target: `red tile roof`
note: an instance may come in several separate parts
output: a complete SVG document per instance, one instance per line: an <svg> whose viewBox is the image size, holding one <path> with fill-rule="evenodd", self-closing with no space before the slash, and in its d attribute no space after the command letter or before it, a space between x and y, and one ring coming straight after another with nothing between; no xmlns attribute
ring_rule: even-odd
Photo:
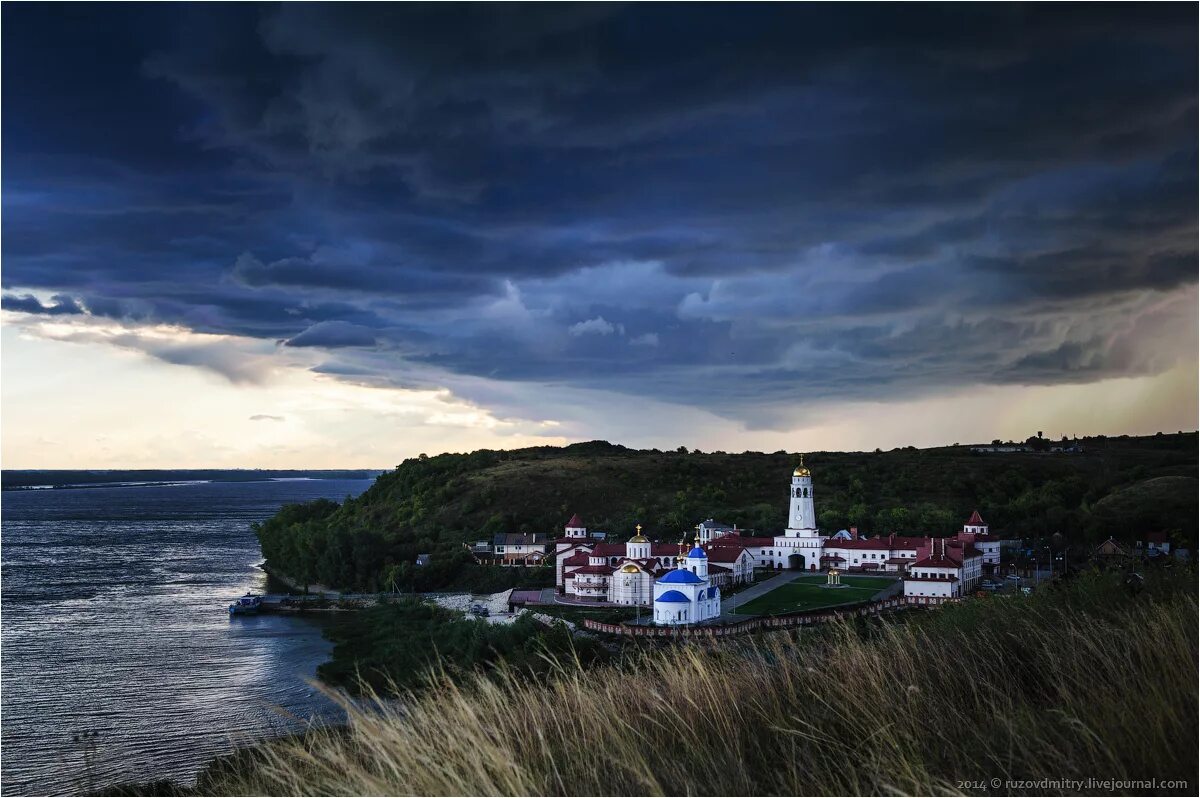
<svg viewBox="0 0 1200 798"><path fill-rule="evenodd" d="M566 525L566 527L571 528L583 528L584 525L578 513L574 513Z"/></svg>
<svg viewBox="0 0 1200 798"><path fill-rule="evenodd" d="M985 525L985 523L977 510L974 510L971 516L968 520L965 525L976 526L980 526Z"/></svg>
<svg viewBox="0 0 1200 798"><path fill-rule="evenodd" d="M890 549L889 538L877 537L869 539L842 539L826 541L825 548L832 549L845 549L886 551Z"/></svg>
<svg viewBox="0 0 1200 798"><path fill-rule="evenodd" d="M937 555L925 558L913 563L912 567L929 567L952 568L957 569L961 567L961 563L957 560L949 556L943 556L937 553Z"/></svg>
<svg viewBox="0 0 1200 798"><path fill-rule="evenodd" d="M589 556L585 550L563 560L563 566L582 566L587 565L589 561Z"/></svg>
<svg viewBox="0 0 1200 798"><path fill-rule="evenodd" d="M610 575L614 572L615 568L611 566L603 565L589 565L579 568L571 573L578 574L591 574Z"/></svg>
<svg viewBox="0 0 1200 798"><path fill-rule="evenodd" d="M745 536L734 533L730 533L712 539L707 545L713 547L735 547L744 548L749 547L774 546L774 537L752 536Z"/></svg>
<svg viewBox="0 0 1200 798"><path fill-rule="evenodd" d="M923 536L904 536L896 535L892 537L892 549L911 549L920 548L927 544L931 539Z"/></svg>
<svg viewBox="0 0 1200 798"><path fill-rule="evenodd" d="M707 551L709 562L736 562L742 555L745 549L741 547L727 546L713 547Z"/></svg>
<svg viewBox="0 0 1200 798"><path fill-rule="evenodd" d="M596 556L610 557L615 556L624 556L627 551L627 543L597 543L591 551ZM652 556L673 556L678 554L678 546L674 544L651 543L651 552Z"/></svg>

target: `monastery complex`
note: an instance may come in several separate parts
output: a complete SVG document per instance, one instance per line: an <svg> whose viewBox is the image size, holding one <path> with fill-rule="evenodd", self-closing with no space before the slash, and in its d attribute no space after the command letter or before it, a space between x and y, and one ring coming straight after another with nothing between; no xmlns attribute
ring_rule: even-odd
<svg viewBox="0 0 1200 798"><path fill-rule="evenodd" d="M1001 550L1019 542L995 537L976 510L957 534L948 538L890 535L871 538L860 537L856 527L826 536L816 526L813 476L802 460L791 475L787 529L772 537L748 536L710 519L698 525L695 541L690 545L651 542L637 526L636 534L624 543L604 543L591 538L577 513L554 542L556 586L560 594L577 600L652 607L654 623L670 625L705 623L721 615L721 588L752 580L755 569L798 570L831 574L832 582L842 573L891 574L903 579L903 596L908 603L928 605L956 600L969 593L1000 561Z"/></svg>

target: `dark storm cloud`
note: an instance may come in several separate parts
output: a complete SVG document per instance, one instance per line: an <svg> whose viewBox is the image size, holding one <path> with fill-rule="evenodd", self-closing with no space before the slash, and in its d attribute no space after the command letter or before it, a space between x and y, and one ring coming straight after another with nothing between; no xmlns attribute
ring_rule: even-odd
<svg viewBox="0 0 1200 798"><path fill-rule="evenodd" d="M33 314L48 315L68 315L81 314L85 312L83 308L75 298L65 295L54 295L51 305L43 305L37 298L30 294L20 295L11 295L5 294L0 301L0 305L3 309Z"/></svg>
<svg viewBox="0 0 1200 798"><path fill-rule="evenodd" d="M320 347L331 348L373 346L377 341L375 334L367 328L339 321L328 321L316 324L284 342L285 346L298 347Z"/></svg>
<svg viewBox="0 0 1200 798"><path fill-rule="evenodd" d="M1197 10L1188 5L874 6L566 6L275 5L77 8L65 18L37 6L5 6L4 287L79 296L46 308L31 297L5 296L5 309L154 321L333 350L322 373L386 378L423 364L467 375L633 391L708 406L744 419L797 396L878 398L980 382L1054 383L1158 371L1193 349L1195 309L1165 299L1196 284ZM1180 345L1157 346L1153 336L1181 328Z"/></svg>

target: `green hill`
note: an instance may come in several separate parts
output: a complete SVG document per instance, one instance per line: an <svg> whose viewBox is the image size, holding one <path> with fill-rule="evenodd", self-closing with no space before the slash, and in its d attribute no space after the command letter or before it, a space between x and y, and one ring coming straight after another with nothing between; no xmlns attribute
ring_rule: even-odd
<svg viewBox="0 0 1200 798"><path fill-rule="evenodd" d="M340 505L327 501L289 506L257 528L264 555L273 566L303 581L357 589L383 589L391 583L420 590L440 588L461 580L469 558L461 543L505 531L558 533L573 512L579 512L589 527L625 539L639 522L653 538L675 542L708 517L770 535L784 527L790 474L799 457L796 453L740 453L635 450L598 441L571 445L412 458L380 477L367 492ZM1087 544L1112 535L1125 541L1159 529L1182 535L1185 520L1197 517L1197 437L1195 432L1153 436L1083 439L1083 454L1039 452L975 453L963 446L878 452L817 452L804 455L814 475L818 521L826 531L857 525L864 534L908 533L951 534L976 507L999 534L1036 538L1060 531L1069 543ZM419 553L433 553L433 564L419 569L410 565Z"/></svg>

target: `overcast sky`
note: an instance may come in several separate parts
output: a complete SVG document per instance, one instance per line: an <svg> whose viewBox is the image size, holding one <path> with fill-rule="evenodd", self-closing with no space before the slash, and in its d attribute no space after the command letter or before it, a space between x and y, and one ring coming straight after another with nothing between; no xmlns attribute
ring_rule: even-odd
<svg viewBox="0 0 1200 798"><path fill-rule="evenodd" d="M85 5L3 7L3 444L4 467L389 466L416 454L603 438L635 446L771 450L857 449L1048 435L1195 429L1197 400L1197 6L1189 4L1122 6L733 6Z"/></svg>

